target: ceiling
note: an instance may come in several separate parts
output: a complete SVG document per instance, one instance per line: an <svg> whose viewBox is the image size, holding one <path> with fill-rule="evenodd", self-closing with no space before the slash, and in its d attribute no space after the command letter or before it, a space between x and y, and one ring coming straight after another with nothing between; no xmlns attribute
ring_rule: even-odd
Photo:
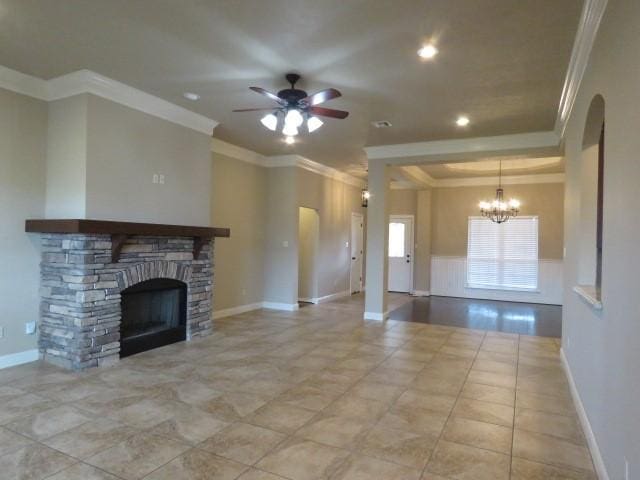
<svg viewBox="0 0 640 480"><path fill-rule="evenodd" d="M421 169L434 179L489 177L498 176L500 165L500 160L493 158L478 161L440 164L426 164L420 165ZM564 173L564 157L529 158L502 158L502 176Z"/></svg>
<svg viewBox="0 0 640 480"><path fill-rule="evenodd" d="M0 0L0 65L46 79L87 68L217 120L216 137L266 155L295 153L354 174L365 174L365 146L552 130L583 0L268 0L55 0ZM344 96L324 105L352 112L346 120L328 120L316 133L300 135L295 146L285 145L280 136L269 131L259 123L260 113L230 113L235 108L270 106L270 101L250 91L247 86L260 86L274 92L286 86L283 75L290 70L303 74L299 87L311 92L329 87L338 88ZM441 52L433 61L422 61L415 52L426 41L433 41ZM455 127L454 120L460 113L470 116L471 124L465 128ZM389 120L394 126L377 130L370 123L378 120ZM197 103L184 99L183 91L202 95Z"/></svg>

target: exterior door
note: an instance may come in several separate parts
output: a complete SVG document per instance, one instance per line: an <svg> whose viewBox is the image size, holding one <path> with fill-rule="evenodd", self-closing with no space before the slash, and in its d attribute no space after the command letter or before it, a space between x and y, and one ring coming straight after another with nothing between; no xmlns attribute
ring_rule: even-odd
<svg viewBox="0 0 640 480"><path fill-rule="evenodd" d="M352 294L357 293L362 291L363 252L363 215L356 213L352 213L351 218L351 238L350 251L351 255L350 276L350 289Z"/></svg>
<svg viewBox="0 0 640 480"><path fill-rule="evenodd" d="M413 227L414 221L413 216L401 215L390 215L389 232L388 265L388 290L394 292L403 292L410 293L413 289Z"/></svg>

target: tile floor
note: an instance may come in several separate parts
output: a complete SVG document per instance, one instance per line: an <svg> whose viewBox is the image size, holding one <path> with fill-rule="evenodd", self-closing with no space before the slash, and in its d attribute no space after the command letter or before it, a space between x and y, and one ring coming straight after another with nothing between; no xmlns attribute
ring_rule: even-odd
<svg viewBox="0 0 640 480"><path fill-rule="evenodd" d="M362 321L362 298L355 298L301 309L297 312L256 311L217 321L214 335L205 339L173 345L122 360L117 367L73 374L38 362L0 371L0 479L102 480L133 479L160 480L203 479L212 480L370 480L492 480L595 479L591 459L571 399L558 356L559 340L399 321L371 322Z"/></svg>

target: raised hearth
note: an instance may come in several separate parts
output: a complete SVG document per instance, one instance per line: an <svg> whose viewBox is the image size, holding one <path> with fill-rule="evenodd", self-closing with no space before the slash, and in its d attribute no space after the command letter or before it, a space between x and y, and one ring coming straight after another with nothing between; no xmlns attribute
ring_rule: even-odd
<svg viewBox="0 0 640 480"><path fill-rule="evenodd" d="M124 355L172 342L210 334L212 327L211 313L213 282L213 249L215 237L229 237L229 229L89 220L26 220L26 232L41 232L42 251L41 274L41 309L38 343L41 356L44 360L72 369L81 369L115 363L120 358L122 333L133 334L125 343ZM136 326L128 325L122 330L122 296L125 295L125 313L135 315L141 323L158 322L154 312L140 313L145 303L140 298L129 305L129 297L141 293L153 284L160 290L183 287L184 300L181 308L179 297L171 307L171 295L153 300L146 305L164 301L170 310L163 321L174 324L178 315L177 325L162 329L148 325L151 337L143 341Z"/></svg>

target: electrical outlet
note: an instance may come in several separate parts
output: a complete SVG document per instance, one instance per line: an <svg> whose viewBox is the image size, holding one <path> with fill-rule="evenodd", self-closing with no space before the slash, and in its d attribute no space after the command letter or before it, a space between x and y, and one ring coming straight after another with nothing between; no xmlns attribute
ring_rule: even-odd
<svg viewBox="0 0 640 480"><path fill-rule="evenodd" d="M165 178L164 174L160 174L159 177L159 184L164 184L165 182Z"/></svg>
<svg viewBox="0 0 640 480"><path fill-rule="evenodd" d="M349 242L347 242L349 241L345 242L345 247L348 248L349 248Z"/></svg>
<svg viewBox="0 0 640 480"><path fill-rule="evenodd" d="M30 322L27 322L25 325L25 333L29 335L31 335L35 334L36 326L36 322L34 321Z"/></svg>
<svg viewBox="0 0 640 480"><path fill-rule="evenodd" d="M285 241L282 242L283 247L287 248L289 246L289 242L285 240Z"/></svg>
<svg viewBox="0 0 640 480"><path fill-rule="evenodd" d="M157 184L159 180L158 176L159 175L154 173L152 179L152 183Z"/></svg>

